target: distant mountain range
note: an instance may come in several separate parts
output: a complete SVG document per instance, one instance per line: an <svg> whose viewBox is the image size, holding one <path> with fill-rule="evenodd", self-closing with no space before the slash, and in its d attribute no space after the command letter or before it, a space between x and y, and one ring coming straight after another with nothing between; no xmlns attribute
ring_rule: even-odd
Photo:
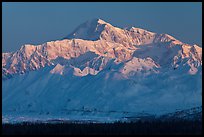
<svg viewBox="0 0 204 137"><path fill-rule="evenodd" d="M53 117L57 118L84 119L101 119L107 121L113 119L118 119L142 113L161 115L181 110L202 106L202 48L197 45L191 45L182 42L167 34L160 34L148 31L143 29L132 27L124 29L118 28L100 19L93 19L82 24L67 36L60 40L48 42L40 45L23 45L20 49L15 52L7 53L2 53L2 69L3 99L2 97L3 116L11 118L21 116L33 118Z"/></svg>

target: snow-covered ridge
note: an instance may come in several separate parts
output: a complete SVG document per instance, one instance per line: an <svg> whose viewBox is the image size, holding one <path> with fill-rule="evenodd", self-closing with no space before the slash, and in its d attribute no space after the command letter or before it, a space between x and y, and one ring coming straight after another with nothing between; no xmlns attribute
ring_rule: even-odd
<svg viewBox="0 0 204 137"><path fill-rule="evenodd" d="M108 23L100 19L94 19L86 22L81 25L77 28L66 39L48 42L40 45L29 45L31 44L23 45L18 51L11 53L2 53L2 67L3 75L11 74L18 74L40 69L47 66L59 64L56 61L57 58L62 58L66 60L77 58L82 55L88 52L92 52L99 56L108 58L113 59L119 63L129 61L135 57L133 56L138 57L143 59L148 57L152 59L156 66L158 65L164 67L164 66L168 67L170 66L176 68L179 66L179 62L184 62L181 60L189 59L191 60L187 63L190 67L189 73L194 75L197 71L197 68L202 65L202 48L196 45L190 45L183 43L171 36L167 34L159 34L148 31L143 29L132 27L128 29L123 29L115 27ZM143 64L148 67L149 63ZM77 68L77 63L73 66ZM95 70L95 68L91 68Z"/></svg>
<svg viewBox="0 0 204 137"><path fill-rule="evenodd" d="M15 52L9 53L2 53L2 107L3 119L11 118L11 121L18 119L22 122L22 117L41 119L47 118L84 119L82 118L106 121L117 120L126 117L132 117L141 114L161 115L202 105L202 48L197 45L190 45L182 42L167 34L158 34L142 29L133 27L129 29L124 29L118 28L102 20L95 19L87 22L81 25L65 39L47 42L40 45L25 45Z"/></svg>

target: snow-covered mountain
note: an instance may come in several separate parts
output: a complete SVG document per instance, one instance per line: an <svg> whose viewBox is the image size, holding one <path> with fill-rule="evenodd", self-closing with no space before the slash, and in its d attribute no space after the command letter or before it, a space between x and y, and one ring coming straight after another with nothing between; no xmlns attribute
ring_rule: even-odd
<svg viewBox="0 0 204 137"><path fill-rule="evenodd" d="M191 45L182 42L167 34L158 34L142 29L133 27L125 29L118 28L100 19L93 19L82 24L62 40L53 41L38 45L25 45L15 52L7 53L2 53L2 58L3 108L3 115L32 115L37 116L41 115L52 116L64 116L69 118L77 115L79 119L85 116L98 117L118 118L143 112L154 114L161 114L173 112L177 109L185 109L198 106L201 106L202 98L202 48L197 45Z"/></svg>

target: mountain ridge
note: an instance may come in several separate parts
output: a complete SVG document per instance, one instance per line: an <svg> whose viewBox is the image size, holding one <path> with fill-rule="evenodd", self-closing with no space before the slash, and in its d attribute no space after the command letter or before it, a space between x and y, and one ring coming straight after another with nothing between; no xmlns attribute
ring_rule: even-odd
<svg viewBox="0 0 204 137"><path fill-rule="evenodd" d="M132 27L128 30L123 30L119 28L114 27L108 23L100 19L95 19L90 21L84 22L85 26L95 23L102 25L107 25L112 28L105 29L101 31L98 40L87 40L86 38L78 39L82 37L74 36L74 39L67 39L48 42L41 45L34 46L34 45L27 44L21 47L18 51L11 53L2 53L2 67L7 70L9 74L22 73L27 70L35 70L45 66L53 65L52 61L58 57L62 57L66 59L74 58L84 54L89 51L94 52L100 56L106 56L110 58L116 58L120 62L126 61L130 59L134 56L133 53L138 52L137 48L143 48L140 46L151 44L155 47L155 45L164 44L168 44L167 48L174 49L173 47L181 45L181 49L180 50L185 52L183 56L191 53L187 50L192 46L183 43L177 40L173 37L167 34L158 34L147 31L146 30ZM197 46L194 50L201 56L196 58L202 65L202 59L201 61L202 56L202 48ZM151 39L150 37L154 37L150 43L145 42L141 45L142 39L146 39L147 37ZM113 36L111 36L115 38L110 38L110 33L103 33L110 29L114 30ZM129 34L137 32L136 33L132 39L126 37L130 35ZM77 31L73 33L77 33L78 29L81 29L81 25L74 31ZM126 38L125 42L124 44L124 40L120 41L119 38ZM124 31L128 31L127 35L122 33L126 32ZM27 62L32 62L29 66ZM130 45L127 44L127 41L129 41ZM9 67L8 61L11 65ZM168 52L169 50L163 49ZM114 34L118 32L118 35ZM41 60L37 60L38 57ZM154 48L149 49L153 50ZM159 64L159 62L156 63Z"/></svg>
<svg viewBox="0 0 204 137"><path fill-rule="evenodd" d="M13 117L14 120L24 116L33 119L34 117L47 118L90 119L96 120L101 119L105 121L120 120L124 117L128 117L139 114L161 115L181 110L202 106L202 48L196 45L190 45L182 42L167 34L159 34L132 27L128 30L115 27L101 20L93 20L93 22L89 21L80 26L73 32L69 35L70 39L66 38L62 40L52 41L36 46L27 44L23 46L15 52L9 53L2 53L2 112L4 117Z"/></svg>

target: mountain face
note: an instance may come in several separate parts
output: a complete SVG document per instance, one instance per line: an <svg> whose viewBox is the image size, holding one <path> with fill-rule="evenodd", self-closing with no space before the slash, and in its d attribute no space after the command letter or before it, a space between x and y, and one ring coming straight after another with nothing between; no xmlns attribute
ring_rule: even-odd
<svg viewBox="0 0 204 137"><path fill-rule="evenodd" d="M2 68L3 100L2 104L4 116L15 116L19 115L37 117L45 116L50 117L58 116L78 119L86 117L97 119L101 118L110 119L119 119L126 116L133 115L143 112L153 114L162 114L184 109L201 106L202 98L202 48L197 45L190 45L182 42L167 34L158 34L142 29L133 27L126 29L117 28L106 22L100 19L93 19L82 24L62 40L53 41L38 45L25 45L15 52L7 53L2 53Z"/></svg>

